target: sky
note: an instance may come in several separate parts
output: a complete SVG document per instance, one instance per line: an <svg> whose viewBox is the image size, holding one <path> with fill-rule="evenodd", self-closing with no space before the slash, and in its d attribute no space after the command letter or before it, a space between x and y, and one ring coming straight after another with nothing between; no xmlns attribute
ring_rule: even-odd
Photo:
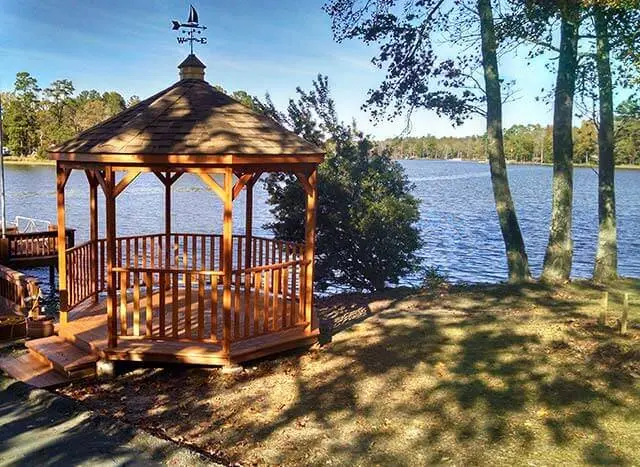
<svg viewBox="0 0 640 467"><path fill-rule="evenodd" d="M186 21L190 2L182 0L91 0L73 1L51 0L0 0L0 91L12 90L16 72L27 71L37 78L43 88L56 79L71 79L77 91L86 89L115 90L128 97L135 94L144 99L178 80L177 65L188 55L188 46L178 44L170 23L172 19ZM193 0L202 24L206 24L208 45L195 44L195 52L206 65L206 80L213 84L219 84L228 91L243 90L262 98L268 91L277 107L283 109L297 87L309 88L317 73L328 75L340 118L346 121L356 120L361 129L377 138L400 136L406 127L405 118L374 124L361 108L369 89L377 87L384 74L369 62L377 49L355 41L335 43L332 36L330 18L322 10L323 0ZM536 123L546 125L552 122L551 106L535 98L543 87L548 89L553 82L553 75L539 62L527 67L524 58L508 56L501 63L501 78L516 81L520 98L504 107L504 125ZM484 120L477 116L458 127L428 111L420 111L413 115L410 135L460 136L484 133Z"/></svg>

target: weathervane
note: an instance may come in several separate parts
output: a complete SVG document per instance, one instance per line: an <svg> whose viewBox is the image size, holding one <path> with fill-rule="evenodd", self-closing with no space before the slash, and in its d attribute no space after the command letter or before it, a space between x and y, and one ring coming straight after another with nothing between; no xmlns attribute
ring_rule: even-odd
<svg viewBox="0 0 640 467"><path fill-rule="evenodd" d="M178 31L181 35L177 37L177 41L180 45L188 41L190 44L190 53L193 54L193 42L197 42L203 44L207 43L207 37L195 37L194 33L200 35L203 31L207 29L206 26L199 25L198 20L198 14L194 7L190 4L190 10L188 19L186 23L181 23L175 20L172 21L172 29Z"/></svg>

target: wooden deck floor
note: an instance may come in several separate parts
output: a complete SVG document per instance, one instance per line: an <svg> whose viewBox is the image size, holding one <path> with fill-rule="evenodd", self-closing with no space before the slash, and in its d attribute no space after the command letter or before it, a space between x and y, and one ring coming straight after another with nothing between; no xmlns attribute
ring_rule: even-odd
<svg viewBox="0 0 640 467"><path fill-rule="evenodd" d="M318 330L306 332L306 322L301 322L292 327L282 329L283 318L290 325L286 315L275 316L269 320L268 325L271 330L267 334L253 335L255 322L254 314L243 314L244 300L239 296L239 313L231 313L237 321L238 329L244 329L246 315L249 319L250 336L232 343L230 358L223 354L220 342L222 335L222 318L221 304L218 304L218 316L213 327L210 314L205 314L203 322L204 329L210 330L217 328L206 339L196 340L198 319L197 310L192 309L191 318L192 329L191 338L184 332L185 326L184 290L180 290L179 302L178 329L182 331L176 337L172 337L173 326L171 301L168 296L165 311L165 338L160 337L157 324L160 310L154 305L153 333L151 337L119 336L117 348L108 348L107 337L106 302L103 297L99 303L93 303L89 300L70 313L70 321L63 327L58 327L59 335L84 350L97 354L103 358L118 360L170 362L207 365L223 365L242 362L298 347L313 345L319 336ZM197 292L193 292L191 302L193 307L197 307ZM144 334L146 316L142 315L140 326ZM265 319L258 319L259 329L263 329ZM141 309L145 308L146 297L141 297ZM153 303L159 303L154 293ZM209 309L208 303L205 309Z"/></svg>

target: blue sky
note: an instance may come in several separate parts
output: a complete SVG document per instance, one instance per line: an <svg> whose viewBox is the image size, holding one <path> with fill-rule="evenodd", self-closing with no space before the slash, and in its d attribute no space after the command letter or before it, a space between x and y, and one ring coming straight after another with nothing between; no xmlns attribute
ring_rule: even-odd
<svg viewBox="0 0 640 467"><path fill-rule="evenodd" d="M189 2L181 0L156 1L146 0L73 1L51 0L0 0L0 90L11 90L17 71L28 71L37 78L41 87L45 87L54 79L69 78L77 89L117 90L127 97L134 94L144 98L177 81L177 66L188 52L188 46L176 44L176 34L170 28L170 19L186 20ZM353 41L336 45L332 39L329 17L320 9L324 1L300 0L257 1L253 0L202 0L193 2L199 13L201 22L207 26L208 45L196 45L196 53L207 66L207 81L221 85L229 91L241 89L262 97L268 90L277 106L283 108L297 86L308 87L318 72L329 76L340 116L344 120L355 118L362 129L378 137L398 136L405 127L404 119L373 125L360 107L366 97L367 90L380 82L383 73L368 62L376 50ZM539 63L527 68L523 59L508 56L501 65L502 78L516 80L522 98L505 107L505 127L518 123L551 123L551 110L548 105L535 100L535 95L552 84L553 76ZM485 124L481 118L472 119L461 127L453 128L448 120L422 110L413 117L412 135L462 135L483 133Z"/></svg>

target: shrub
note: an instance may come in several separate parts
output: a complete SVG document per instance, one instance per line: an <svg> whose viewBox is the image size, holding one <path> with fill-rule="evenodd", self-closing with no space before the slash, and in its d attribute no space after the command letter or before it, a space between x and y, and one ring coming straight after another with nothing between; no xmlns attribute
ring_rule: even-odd
<svg viewBox="0 0 640 467"><path fill-rule="evenodd" d="M327 78L319 76L311 92L305 92L298 88L298 101L291 100L285 114L277 112L269 100L263 105L263 110L305 138L326 149L326 159L318 168L318 208L316 238L316 280L320 288L336 287L371 291L383 289L387 283L397 283L402 276L416 269L419 262L415 252L420 246L419 234L415 224L419 219L418 200L409 193L412 187L400 165L389 157L388 153L375 149L371 141L359 131L354 124L347 125L339 121L329 91ZM266 179L266 186L275 221L266 225L280 239L300 241L304 238L304 191L292 175L273 174Z"/></svg>

